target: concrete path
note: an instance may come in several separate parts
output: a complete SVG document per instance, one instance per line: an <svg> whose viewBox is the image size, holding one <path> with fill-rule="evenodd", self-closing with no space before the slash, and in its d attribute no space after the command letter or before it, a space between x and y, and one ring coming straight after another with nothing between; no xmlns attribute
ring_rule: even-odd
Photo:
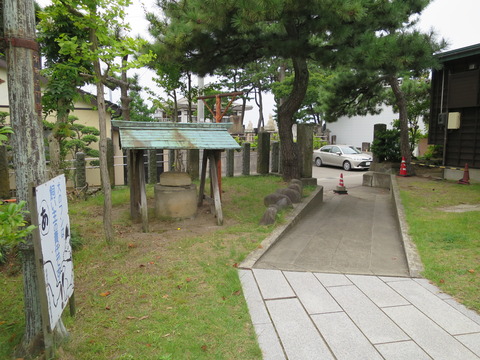
<svg viewBox="0 0 480 360"><path fill-rule="evenodd" d="M277 242L275 234L264 241L266 245L249 255L239 270L243 291L265 360L306 360L310 359L367 360L385 359L390 360L480 360L480 315L467 309L424 279L408 277L409 272L393 202L386 190L347 185L348 195L334 195L328 183L323 203L312 202L304 208L303 217L288 230L279 232ZM334 182L328 174L321 182Z"/></svg>
<svg viewBox="0 0 480 360"><path fill-rule="evenodd" d="M443 293L423 279L303 272L257 269L239 271L244 294L265 360L297 359L302 360L314 359L365 360L385 359L390 360L480 360L480 316L458 304L454 299Z"/></svg>
<svg viewBox="0 0 480 360"><path fill-rule="evenodd" d="M389 190L377 188L359 186L348 190L348 195L326 195L323 203L314 211L309 212L289 231L266 252L255 264L255 268L359 274L366 274L396 276L408 276L408 267L394 212Z"/></svg>

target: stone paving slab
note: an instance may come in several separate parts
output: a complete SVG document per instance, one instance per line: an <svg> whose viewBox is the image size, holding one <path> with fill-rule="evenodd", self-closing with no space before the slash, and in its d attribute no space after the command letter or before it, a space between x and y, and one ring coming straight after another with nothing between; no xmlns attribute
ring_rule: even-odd
<svg viewBox="0 0 480 360"><path fill-rule="evenodd" d="M289 360L312 360L325 359L323 360L335 359L317 330L308 315L304 310L298 299L282 299L278 300L271 300L266 303L273 322L285 349L286 354Z"/></svg>
<svg viewBox="0 0 480 360"><path fill-rule="evenodd" d="M373 360L383 360L378 352L374 347L346 314L342 312L337 313L321 314L312 316L313 321L328 344L338 360L360 360L364 359Z"/></svg>
<svg viewBox="0 0 480 360"><path fill-rule="evenodd" d="M337 359L436 360L480 360L480 315L466 308L425 280L394 277L288 271L255 269L251 270L239 270L241 282L264 359L302 359Z"/></svg>

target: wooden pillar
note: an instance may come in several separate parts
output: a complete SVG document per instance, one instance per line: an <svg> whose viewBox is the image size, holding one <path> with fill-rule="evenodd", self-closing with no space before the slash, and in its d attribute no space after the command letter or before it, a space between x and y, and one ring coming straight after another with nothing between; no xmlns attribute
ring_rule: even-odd
<svg viewBox="0 0 480 360"><path fill-rule="evenodd" d="M221 191L220 181L217 177L218 172L217 165L219 161L221 153L218 149L209 153L210 171L211 182L212 190L212 197L214 202L215 210L215 214L217 218L217 225L223 225L223 215L221 203L221 195L220 191Z"/></svg>
<svg viewBox="0 0 480 360"><path fill-rule="evenodd" d="M142 223L142 228L143 232L149 232L148 219L148 209L146 195L146 184L144 164L144 150L138 150L137 153L136 171L138 175L136 179L137 181L136 187L138 188L139 198L139 212L141 217Z"/></svg>

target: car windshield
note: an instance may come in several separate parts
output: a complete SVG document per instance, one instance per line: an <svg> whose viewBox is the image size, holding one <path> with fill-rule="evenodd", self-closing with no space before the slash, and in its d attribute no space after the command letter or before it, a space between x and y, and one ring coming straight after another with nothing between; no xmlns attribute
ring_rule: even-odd
<svg viewBox="0 0 480 360"><path fill-rule="evenodd" d="M361 152L354 147L342 147L342 150L344 154L361 154Z"/></svg>

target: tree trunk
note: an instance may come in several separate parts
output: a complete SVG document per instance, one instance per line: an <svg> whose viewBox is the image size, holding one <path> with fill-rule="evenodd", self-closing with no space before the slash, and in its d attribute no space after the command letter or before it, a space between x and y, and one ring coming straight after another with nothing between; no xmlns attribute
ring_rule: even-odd
<svg viewBox="0 0 480 360"><path fill-rule="evenodd" d="M11 125L14 131L12 138L13 155L15 167L17 197L18 201L27 201L26 211L30 210L32 204L29 203L29 189L32 184L37 185L46 182L46 164L41 113L41 98L39 78L40 60L37 44L35 40L35 27L34 4L32 0L5 0L3 10L4 32L6 43L6 54L8 73L8 82ZM24 293L25 321L25 332L21 345L16 356L20 357L38 354L43 348L43 328L39 296L40 292L36 271L32 238L30 235L22 246L22 258Z"/></svg>
<svg viewBox="0 0 480 360"><path fill-rule="evenodd" d="M278 108L278 123L282 158L283 178L287 181L296 178L300 178L300 170L298 166L298 153L293 139L292 126L295 122L293 116L300 107L304 99L308 85L309 75L306 58L294 57L292 58L295 75L292 91L288 97L282 100Z"/></svg>
<svg viewBox="0 0 480 360"><path fill-rule="evenodd" d="M264 122L263 107L263 100L260 87L256 89L256 91L255 102L259 109L259 117L257 127L259 129L263 126L265 126Z"/></svg>
<svg viewBox="0 0 480 360"><path fill-rule="evenodd" d="M112 220L112 210L111 189L110 178L108 170L107 147L108 147L107 140L106 109L104 95L104 89L100 62L98 59L93 62L96 79L97 99L97 105L99 122L100 142L99 148L100 158L100 171L102 186L104 194L104 215L103 219L105 236L107 243L112 243L114 239ZM90 33L91 47L93 52L98 51L98 39L94 30L91 28Z"/></svg>
<svg viewBox="0 0 480 360"><path fill-rule="evenodd" d="M122 116L125 121L129 121L131 120L130 113L130 107L131 99L128 94L128 87L129 89L128 82L127 73L125 69L127 64L128 59L128 55L125 55L122 59L122 66L123 68L121 73L122 83L120 84L121 96L121 102Z"/></svg>
<svg viewBox="0 0 480 360"><path fill-rule="evenodd" d="M401 89L398 80L396 76L389 76L389 83L395 96L397 105L399 109L400 135L400 146L401 156L405 158L406 166L408 175L414 175L414 171L411 162L412 161L409 140L409 135L408 114L407 105L405 95Z"/></svg>

